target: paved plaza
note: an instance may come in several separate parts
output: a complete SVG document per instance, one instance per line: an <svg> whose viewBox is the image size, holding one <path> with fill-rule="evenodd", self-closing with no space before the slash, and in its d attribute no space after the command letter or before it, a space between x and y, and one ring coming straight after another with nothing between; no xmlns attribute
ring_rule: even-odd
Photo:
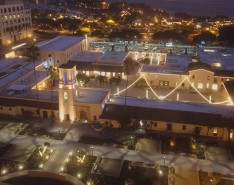
<svg viewBox="0 0 234 185"><path fill-rule="evenodd" d="M42 144L46 142L50 143L50 147L55 151L54 155L50 158L46 165L45 164L44 170L56 173L61 173L61 167L65 166L66 159L69 155L69 151L70 152L77 149L82 150L90 155L92 154L99 157L103 158L110 159L110 161L103 161L104 166L110 163L111 159L120 161L125 160L136 162L141 162L147 164L152 163L150 164L163 165L167 165L176 168L175 177L175 181L179 183L181 179L188 184L190 184L190 179L189 177L193 178L196 174L198 170L200 170L212 173L218 173L223 174L234 175L234 163L229 161L221 160L217 161L215 158L207 160L203 160L179 155L169 155L161 154L159 149L156 149L155 149L154 153L150 153L150 148L152 149L154 145L157 148L158 144L150 141L144 140L140 140L141 145L142 144L146 143L147 147L137 147L142 151L133 150L129 150L125 148L118 148L106 146L101 146L85 144L79 143L77 142L80 136L93 129L91 126L84 124L80 124L68 125L63 127L67 132L67 137L63 140L55 140L43 138L39 138L38 143ZM7 142L18 146L14 150L19 152L9 157L11 159L15 158L18 160L25 160L33 147L35 147L37 143L35 137L24 135L19 135L6 133L1 130L0 133L0 141ZM93 131L93 136L100 137L98 134ZM208 153L213 151L211 148ZM195 185L195 179L192 183ZM93 147L93 153L91 148L91 147ZM79 137L73 137L77 135Z"/></svg>

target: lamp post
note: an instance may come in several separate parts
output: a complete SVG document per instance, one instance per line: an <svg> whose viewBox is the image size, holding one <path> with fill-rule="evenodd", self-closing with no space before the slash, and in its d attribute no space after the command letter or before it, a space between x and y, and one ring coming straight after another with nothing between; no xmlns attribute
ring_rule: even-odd
<svg viewBox="0 0 234 185"><path fill-rule="evenodd" d="M131 135L130 139L131 137L131 146L133 146L133 137Z"/></svg>
<svg viewBox="0 0 234 185"><path fill-rule="evenodd" d="M164 161L164 168L165 166L165 161L166 157L165 156L163 157Z"/></svg>
<svg viewBox="0 0 234 185"><path fill-rule="evenodd" d="M60 132L61 128L59 126L59 134L60 136Z"/></svg>
<svg viewBox="0 0 234 185"><path fill-rule="evenodd" d="M94 147L91 147L91 154L93 157L93 153Z"/></svg>

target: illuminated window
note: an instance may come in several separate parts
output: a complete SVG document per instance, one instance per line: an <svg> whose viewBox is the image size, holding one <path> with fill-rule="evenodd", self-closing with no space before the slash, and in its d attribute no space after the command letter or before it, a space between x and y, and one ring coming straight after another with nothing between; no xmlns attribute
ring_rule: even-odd
<svg viewBox="0 0 234 185"><path fill-rule="evenodd" d="M213 84L212 87L213 90L218 90L218 85L217 84Z"/></svg>
<svg viewBox="0 0 234 185"><path fill-rule="evenodd" d="M64 92L64 99L67 100L68 98L68 93L66 92Z"/></svg>
<svg viewBox="0 0 234 185"><path fill-rule="evenodd" d="M229 135L230 139L233 139L233 135L234 135L233 133L230 133L230 137Z"/></svg>
<svg viewBox="0 0 234 185"><path fill-rule="evenodd" d="M210 84L208 82L206 85L207 90L208 89Z"/></svg>
<svg viewBox="0 0 234 185"><path fill-rule="evenodd" d="M214 128L213 133L214 136L217 136L217 132L218 132L217 128Z"/></svg>
<svg viewBox="0 0 234 185"><path fill-rule="evenodd" d="M198 89L202 89L203 87L203 83L198 83Z"/></svg>

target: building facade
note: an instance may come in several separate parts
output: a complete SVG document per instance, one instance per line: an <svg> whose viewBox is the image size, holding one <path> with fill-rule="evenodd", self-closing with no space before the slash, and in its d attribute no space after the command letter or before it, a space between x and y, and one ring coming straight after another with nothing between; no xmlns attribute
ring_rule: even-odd
<svg viewBox="0 0 234 185"><path fill-rule="evenodd" d="M31 11L27 9L26 10L22 1L16 0L2 0L4 1L0 1L0 45L8 45L13 43L19 40L32 37L32 28Z"/></svg>

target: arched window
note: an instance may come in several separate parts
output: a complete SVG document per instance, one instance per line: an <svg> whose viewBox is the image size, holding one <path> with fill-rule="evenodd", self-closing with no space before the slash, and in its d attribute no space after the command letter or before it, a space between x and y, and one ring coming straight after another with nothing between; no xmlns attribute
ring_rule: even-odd
<svg viewBox="0 0 234 185"><path fill-rule="evenodd" d="M67 100L68 98L68 93L66 92L64 92L64 99Z"/></svg>

